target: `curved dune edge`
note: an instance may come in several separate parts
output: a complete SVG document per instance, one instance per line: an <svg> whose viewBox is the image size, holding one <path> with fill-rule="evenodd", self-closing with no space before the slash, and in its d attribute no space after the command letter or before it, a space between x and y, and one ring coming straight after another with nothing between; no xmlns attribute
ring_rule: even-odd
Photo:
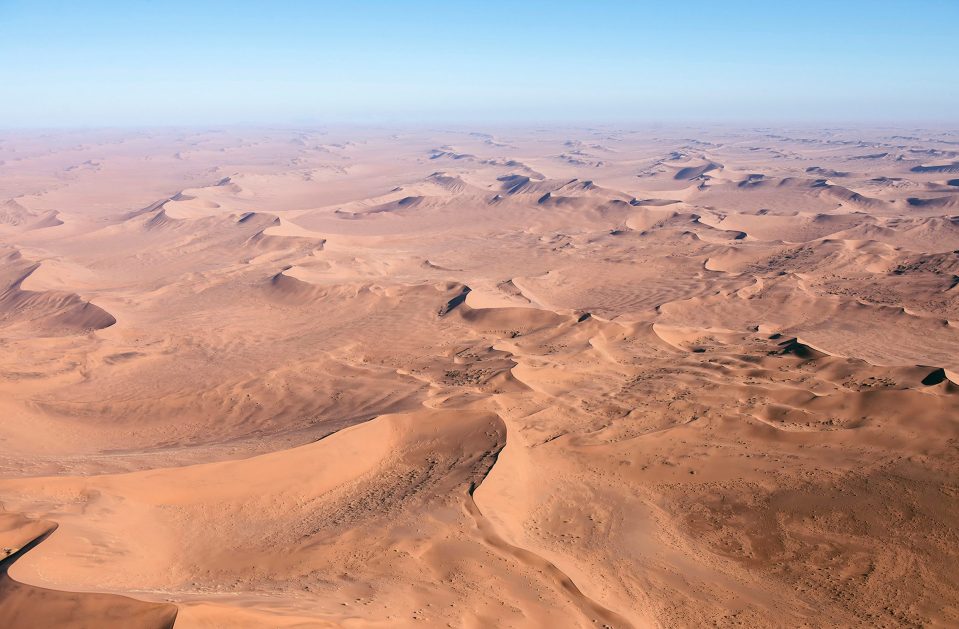
<svg viewBox="0 0 959 629"><path fill-rule="evenodd" d="M501 441L480 445L469 455L486 464L463 477L458 500L476 526L476 541L546 577L557 591L565 593L589 622L628 628L635 626L630 621L587 596L561 568L534 552L505 541L477 504L474 495L491 472L506 441L505 423L493 412L462 410L425 410L407 414L384 416L340 431L314 444L243 460L84 479L44 478L22 480L17 491L19 508L51 492L62 496L63 492L121 498L120 504L136 510L126 517L122 511L76 515L62 529L62 537L81 535L56 551L69 557L72 544L84 542L83 531L91 517L98 529L112 522L117 536L128 530L121 521L130 516L139 521L160 519L157 507L226 500L247 502L259 495L282 495L288 490L302 490L302 474L309 478L308 494L320 498L364 476L392 458L392 452L425 446L436 452L436 439L453 440L454 448L471 452L471 439L488 439L492 430L501 432ZM178 618L176 627L229 626L339 626L342 619L325 620L281 610L235 608L214 600L203 602L187 599L180 605L180 616L175 605L142 602L112 594L76 594L16 583L4 573L0 619L7 619L12 629L50 623L69 628L86 626L92 621L103 627L137 627L167 629ZM18 525L7 537L12 538L42 532L18 551L12 562L46 538L58 525L11 515L6 519ZM158 526L138 533L153 544L161 531ZM96 580L96 571L88 575Z"/></svg>
<svg viewBox="0 0 959 629"><path fill-rule="evenodd" d="M0 328L41 336L63 336L107 328L118 322L114 316L102 308L82 298L76 293L60 290L25 290L22 285L41 267L42 263L33 263L23 258L17 249L6 253L3 260L5 268L0 273Z"/></svg>
<svg viewBox="0 0 959 629"><path fill-rule="evenodd" d="M585 592L581 584L577 584L569 574L547 558L533 550L516 544L510 540L512 530L516 523L524 521L515 511L516 500L520 497L514 492L523 491L518 486L498 480L493 488L488 480L495 474L501 479L514 475L524 476L529 474L528 463L516 461L523 456L521 452L526 446L514 443L507 426L504 422L507 437L506 444L498 454L496 463L489 471L481 483L469 490L470 499L466 503L466 509L475 520L480 535L485 543L546 575L559 588L567 593L587 620L605 626L630 629L635 626L631 621ZM497 508L505 509L503 513L497 515ZM505 473L499 472L504 466L509 469ZM590 584L592 590L596 584Z"/></svg>
<svg viewBox="0 0 959 629"><path fill-rule="evenodd" d="M41 627L54 627L66 629L78 629L92 627L107 629L172 629L177 616L177 607L171 604L146 602L120 595L64 591L38 587L16 581L7 573L14 563L53 534L58 526L53 522L29 519L17 514L0 513L0 542L8 553L0 563L0 625L8 629L35 629Z"/></svg>
<svg viewBox="0 0 959 629"><path fill-rule="evenodd" d="M162 131L115 145L89 133L4 141L24 157L3 165L19 204L0 204L0 245L32 260L0 258L0 275L41 261L19 290L87 295L120 321L104 331L31 319L22 305L63 306L56 294L30 295L0 313L0 498L9 509L59 523L57 530L9 571L16 581L68 592L95 591L178 605L177 627L389 627L852 626L949 625L957 607L955 445L959 432L959 318L959 217L950 216L944 175L910 168L955 159L955 134L909 139L866 130L717 132L715 138L662 127L651 134L624 129L508 130L509 140L453 130L393 134L315 130ZM84 155L104 164L96 178L83 167L58 180L46 167ZM30 230L26 207L58 208L60 227Z"/></svg>
<svg viewBox="0 0 959 629"><path fill-rule="evenodd" d="M583 593L568 575L550 561L533 552L511 544L502 538L486 518L473 500L466 502L468 512L475 518L482 540L490 546L515 558L519 561L539 571L555 582L557 586L566 592L581 610L583 614L594 622L604 623L610 626L632 629L634 625L621 615L603 606Z"/></svg>
<svg viewBox="0 0 959 629"><path fill-rule="evenodd" d="M49 549L41 549L22 570L27 574L52 574L48 566L61 565L85 546L90 531L105 531L109 538L125 539L122 544L108 544L113 558L112 574L122 578L128 566L142 566L129 574L149 577L150 583L133 585L163 591L171 585L155 580L165 573L174 544L179 553L202 553L207 541L202 529L218 521L244 519L250 506L292 500L283 511L301 503L315 503L322 510L323 501L336 496L372 474L389 474L388 467L407 456L437 458L451 452L450 487L443 501L453 500L474 523L471 541L521 564L526 572L543 574L554 591L568 597L587 620L619 627L632 627L632 623L588 597L558 566L533 552L506 542L475 503L473 495L491 471L506 441L505 425L497 413L464 409L425 409L411 413L385 416L341 430L313 444L242 460L80 479L63 477L20 479L14 492L7 492L7 481L0 481L0 491L15 494L16 509L35 508L55 495L96 496L95 501L82 512L63 517L61 532ZM177 627L227 624L231 626L294 626L310 617L311 626L337 626L344 618L321 618L278 608L232 609L216 599L197 601L195 593L183 601ZM153 622L155 615L166 623L176 612L174 607L144 603L144 623ZM93 564L71 571L71 580L92 585L99 581L99 569ZM79 617L88 621L101 613L97 606L80 609ZM171 508L193 514L185 520L163 517ZM140 605L121 596L101 599L119 605ZM247 550L261 561L273 549ZM141 523L136 538L130 538L132 521ZM143 573L143 562L157 565L151 572ZM208 512L207 504L219 504L216 514ZM398 485L390 491L407 492L412 489ZM126 626L166 627L171 625L131 624ZM122 581L111 587L123 591ZM178 599L175 590L165 596ZM96 505L111 505L105 511Z"/></svg>

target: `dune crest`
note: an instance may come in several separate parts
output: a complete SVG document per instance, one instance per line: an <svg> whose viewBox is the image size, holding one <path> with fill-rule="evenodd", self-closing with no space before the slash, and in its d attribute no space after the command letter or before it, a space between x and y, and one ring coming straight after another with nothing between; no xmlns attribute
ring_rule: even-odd
<svg viewBox="0 0 959 629"><path fill-rule="evenodd" d="M780 131L730 128L392 130L323 128L11 133L0 141L0 544L0 627L170 628L366 627L951 626L958 623L959 496L959 236L956 131L843 128Z"/></svg>

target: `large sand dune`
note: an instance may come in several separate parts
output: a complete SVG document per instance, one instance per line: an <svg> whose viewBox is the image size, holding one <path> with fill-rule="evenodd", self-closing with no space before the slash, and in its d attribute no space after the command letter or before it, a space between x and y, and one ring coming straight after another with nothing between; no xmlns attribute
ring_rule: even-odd
<svg viewBox="0 0 959 629"><path fill-rule="evenodd" d="M357 129L8 134L0 145L0 374L0 627L465 627L959 626L959 237L956 131L655 129L638 132L616 129L410 131L397 134Z"/></svg>

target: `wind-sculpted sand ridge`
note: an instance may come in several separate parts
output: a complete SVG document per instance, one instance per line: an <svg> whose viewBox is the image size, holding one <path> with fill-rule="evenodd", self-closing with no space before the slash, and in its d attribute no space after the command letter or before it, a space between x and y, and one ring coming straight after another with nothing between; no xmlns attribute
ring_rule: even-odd
<svg viewBox="0 0 959 629"><path fill-rule="evenodd" d="M52 336L76 334L106 328L116 323L116 319L108 312L73 293L62 291L33 291L23 289L22 285L42 264L24 260L20 252L9 249L4 257L5 264L0 275L0 325L9 335Z"/></svg>
<svg viewBox="0 0 959 629"><path fill-rule="evenodd" d="M8 572L15 562L54 533L57 527L54 523L27 519L14 514L0 513L0 534L6 555L0 563L0 599L4 600L0 612L0 623L11 629L29 629L42 626L68 629L86 627L95 622L98 628L172 629L178 611L174 605L147 603L116 595L76 593L45 589L20 583L11 578Z"/></svg>
<svg viewBox="0 0 959 629"><path fill-rule="evenodd" d="M126 138L121 132L71 132L59 137L16 134L0 144L0 262L0 533L6 553L0 590L0 625L14 627L450 627L949 626L959 623L959 593L952 577L959 549L959 230L954 214L959 191L949 174L959 136L956 131L658 129L377 131L359 129L158 131Z"/></svg>

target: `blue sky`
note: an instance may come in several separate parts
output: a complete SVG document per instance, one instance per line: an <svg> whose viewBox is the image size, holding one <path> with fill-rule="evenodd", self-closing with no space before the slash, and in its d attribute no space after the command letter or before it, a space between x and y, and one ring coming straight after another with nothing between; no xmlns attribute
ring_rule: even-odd
<svg viewBox="0 0 959 629"><path fill-rule="evenodd" d="M41 0L0 0L0 127L264 123L283 124L354 122L399 123L443 122L550 123L749 122L959 122L959 0L837 1L532 2L268 1L45 2Z"/></svg>

